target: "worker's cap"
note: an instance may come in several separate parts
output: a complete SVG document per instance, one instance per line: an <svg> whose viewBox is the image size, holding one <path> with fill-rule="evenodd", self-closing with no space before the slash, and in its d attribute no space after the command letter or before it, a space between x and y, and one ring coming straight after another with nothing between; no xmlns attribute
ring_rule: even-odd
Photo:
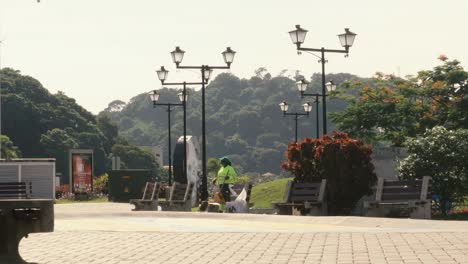
<svg viewBox="0 0 468 264"><path fill-rule="evenodd" d="M224 163L229 164L231 164L231 162L228 158L224 156L223 158L222 156L219 160Z"/></svg>

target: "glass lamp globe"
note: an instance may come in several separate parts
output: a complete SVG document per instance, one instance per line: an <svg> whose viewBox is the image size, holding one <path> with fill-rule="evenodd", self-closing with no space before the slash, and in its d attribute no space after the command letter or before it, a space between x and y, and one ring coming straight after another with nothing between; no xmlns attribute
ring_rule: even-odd
<svg viewBox="0 0 468 264"><path fill-rule="evenodd" d="M296 25L296 29L289 32L289 34L293 43L293 44L300 45L304 42L306 36L308 31L300 27L300 25Z"/></svg>
<svg viewBox="0 0 468 264"><path fill-rule="evenodd" d="M332 92L335 91L337 86L335 86L337 85L332 82L334 81L328 81L330 82L326 83L326 87L328 91L328 92Z"/></svg>
<svg viewBox="0 0 468 264"><path fill-rule="evenodd" d="M349 31L349 28L345 28L345 33L341 34L338 35L341 45L346 48L352 47L353 44L356 36L358 34L352 33L354 32Z"/></svg>
<svg viewBox="0 0 468 264"><path fill-rule="evenodd" d="M180 102L187 102L188 96L188 94L185 94L185 97L184 94L185 93L181 92L179 93L178 94L178 95Z"/></svg>
<svg viewBox="0 0 468 264"><path fill-rule="evenodd" d="M310 113L312 109L312 105L308 102L304 104L303 105L304 110L306 113Z"/></svg>
<svg viewBox="0 0 468 264"><path fill-rule="evenodd" d="M156 71L158 77L160 81L164 82L166 79L169 71L168 71L163 67L165 66L161 66L161 68L160 69Z"/></svg>
<svg viewBox="0 0 468 264"><path fill-rule="evenodd" d="M296 81L296 86L301 93L306 91L304 90L306 90L309 83L309 82L304 79L301 80L297 82Z"/></svg>
<svg viewBox="0 0 468 264"><path fill-rule="evenodd" d="M284 101L279 104L279 105L282 112L286 113L288 111L289 105L287 104L288 103Z"/></svg>
<svg viewBox="0 0 468 264"><path fill-rule="evenodd" d="M181 50L180 47L177 46L175 50L171 52L172 59L175 64L178 65L182 62L184 55L185 51Z"/></svg>
<svg viewBox="0 0 468 264"><path fill-rule="evenodd" d="M213 70L208 68L209 69L205 68L203 69L204 73L204 77L207 82L210 78L212 74Z"/></svg>
<svg viewBox="0 0 468 264"><path fill-rule="evenodd" d="M152 102L155 103L159 100L159 96L160 96L155 89L154 91L150 92L149 95Z"/></svg>
<svg viewBox="0 0 468 264"><path fill-rule="evenodd" d="M225 62L228 66L233 62L236 52L229 47L227 47L227 48L223 53L222 51L223 58Z"/></svg>

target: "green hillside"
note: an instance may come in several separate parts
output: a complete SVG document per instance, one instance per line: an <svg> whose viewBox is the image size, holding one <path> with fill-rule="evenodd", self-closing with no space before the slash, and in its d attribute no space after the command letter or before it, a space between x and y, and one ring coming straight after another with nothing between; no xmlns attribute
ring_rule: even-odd
<svg viewBox="0 0 468 264"><path fill-rule="evenodd" d="M229 156L238 172L244 174L250 172L279 174L287 145L294 137L294 121L291 116L283 117L278 104L285 100L289 103L291 112L303 112L302 104L313 99L309 98L301 98L294 82L303 76L273 76L263 69L250 78L241 78L229 73L222 73L212 80L206 89L206 120L207 142L207 157ZM100 114L108 114L119 127L119 132L130 142L140 146L162 146L164 154L168 153L167 114L165 107L158 107L154 108L147 94L140 94L131 99L128 104L118 100L111 102L107 108ZM198 87L190 87L187 109L187 130L189 135L201 137L201 93ZM308 117L301 117L298 130L299 138L310 137L315 137L316 120L315 105L312 114ZM177 138L182 135L183 123L183 115L182 108L176 108L172 113L172 147ZM346 86L347 81L358 80L363 80L350 74L340 73L327 75L327 79L332 79L341 85L337 88L351 93L351 89ZM177 90L164 88L159 90L161 102L166 102L178 103ZM344 110L347 104L344 100L333 98L327 102L327 112L338 112ZM314 75L311 79L311 83L308 92L317 92L321 90L321 75ZM329 130L334 131L334 125L329 123Z"/></svg>
<svg viewBox="0 0 468 264"><path fill-rule="evenodd" d="M62 174L62 183L68 183L68 150L73 149L92 149L94 153L94 175L99 175L110 169L110 155L121 156L122 168L144 168L151 169L157 173L159 169L155 159L152 154L128 143L125 139L119 136L118 128L107 115L101 115L97 117L76 103L74 99L69 97L60 91L54 94L50 93L40 82L31 76L23 75L20 71L9 68L0 69L2 96L2 109L1 130L2 158L36 158L41 157L56 158L56 172Z"/></svg>
<svg viewBox="0 0 468 264"><path fill-rule="evenodd" d="M272 202L278 202L283 201L284 194L286 186L287 181L293 178L283 178L281 179L275 180L257 185L253 186L251 194L251 202L254 208L270 208Z"/></svg>

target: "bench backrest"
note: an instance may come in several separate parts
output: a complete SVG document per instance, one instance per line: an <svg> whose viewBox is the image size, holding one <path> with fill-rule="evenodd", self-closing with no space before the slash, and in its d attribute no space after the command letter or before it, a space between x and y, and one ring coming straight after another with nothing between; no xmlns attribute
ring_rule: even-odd
<svg viewBox="0 0 468 264"><path fill-rule="evenodd" d="M0 199L28 199L32 197L32 184L31 182L25 183L27 182L0 182Z"/></svg>
<svg viewBox="0 0 468 264"><path fill-rule="evenodd" d="M25 183L27 182L0 182L0 199L28 199L32 197L32 184L31 182Z"/></svg>
<svg viewBox="0 0 468 264"><path fill-rule="evenodd" d="M158 200L159 188L160 187L158 182L147 182L145 186L144 192L142 198L142 200Z"/></svg>
<svg viewBox="0 0 468 264"><path fill-rule="evenodd" d="M286 186L285 201L287 203L292 203L313 202L323 202L325 194L326 180L324 179L319 182L303 183L295 183L292 181L288 181L287 188Z"/></svg>
<svg viewBox="0 0 468 264"><path fill-rule="evenodd" d="M169 201L176 200L181 200L186 201L190 199L193 191L194 185L193 183L182 184L175 181L171 188L170 196Z"/></svg>
<svg viewBox="0 0 468 264"><path fill-rule="evenodd" d="M419 200L426 200L430 199L430 181L431 177L425 175L422 179L414 180L390 181L379 178L377 183L376 190L376 195L375 197L376 201L396 201Z"/></svg>

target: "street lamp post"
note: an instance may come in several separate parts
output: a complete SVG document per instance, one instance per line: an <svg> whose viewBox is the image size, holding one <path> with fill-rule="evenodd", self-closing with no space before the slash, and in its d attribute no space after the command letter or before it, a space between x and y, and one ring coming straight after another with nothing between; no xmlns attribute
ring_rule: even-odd
<svg viewBox="0 0 468 264"><path fill-rule="evenodd" d="M296 25L296 29L289 32L292 42L297 46L297 50L299 51L320 52L321 56L319 61L322 66L322 99L323 103L322 107L323 121L323 134L327 134L327 122L326 99L326 91L325 68L325 64L327 61L325 58L325 53L346 53L345 57L347 57L349 53L349 48L353 45L356 34L352 32L347 28L345 28L345 33L338 35L341 44L344 49L342 50L333 49L317 48L305 48L300 46L303 44L308 31L300 27L300 25Z"/></svg>
<svg viewBox="0 0 468 264"><path fill-rule="evenodd" d="M161 68L156 71L159 79L163 85L172 86L181 86L183 87L182 92L178 94L179 98L183 105L183 113L184 147L184 163L183 167L184 173L184 177L187 178L187 138L186 111L186 105L188 96L187 91L186 89L187 85L204 85L200 82L170 82L172 83L165 82L169 72L162 66Z"/></svg>
<svg viewBox="0 0 468 264"><path fill-rule="evenodd" d="M303 104L304 112L305 113L297 113L299 112L292 113L288 113L289 105L287 102L284 101L279 104L280 108L283 113L283 116L288 116L286 115L294 116L295 124L295 142L299 141L298 140L298 122L299 116L306 116L308 117L310 112L312 108L312 104L308 103Z"/></svg>
<svg viewBox="0 0 468 264"><path fill-rule="evenodd" d="M180 64L183 59L185 51L181 50L180 47L176 47L176 49L171 52L172 59L178 69L197 69L201 70L202 80L201 85L202 83L202 184L201 197L202 201L206 201L208 198L207 177L206 166L206 132L205 119L206 121L205 112L205 87L214 69L229 69L234 59L236 52L229 47L222 53L224 61L227 66L211 66L207 65L195 66L181 66Z"/></svg>
<svg viewBox="0 0 468 264"><path fill-rule="evenodd" d="M165 106L167 107L168 119L168 147L169 167L169 171L168 184L172 186L172 166L171 133L171 115L172 107L182 106L184 109L184 119L185 119L185 115L186 109L185 104L186 104L185 100L187 99L185 88L185 87L184 88L183 94L185 94L185 97L178 97L181 101L181 103L158 103L159 97L160 96L157 92L156 90L152 91L149 95L151 100L153 103L153 109L157 106ZM184 137L185 139L186 128L184 123ZM184 169L186 169L186 165L184 165ZM185 140L183 144L186 144ZM186 159L184 161L186 164ZM184 174L185 174L186 177L186 171ZM181 100L183 99L184 101Z"/></svg>
<svg viewBox="0 0 468 264"><path fill-rule="evenodd" d="M304 79L301 80L295 83L301 95L301 98L308 96L311 97L315 97L314 100L316 112L316 138L319 138L319 106L318 108L319 102L319 98L323 95L319 93L306 93L305 90L306 90L309 83L309 82ZM332 92L336 90L336 85L332 82L334 81L329 81L331 82L326 83L326 89L330 92ZM324 95L328 97L328 94Z"/></svg>

